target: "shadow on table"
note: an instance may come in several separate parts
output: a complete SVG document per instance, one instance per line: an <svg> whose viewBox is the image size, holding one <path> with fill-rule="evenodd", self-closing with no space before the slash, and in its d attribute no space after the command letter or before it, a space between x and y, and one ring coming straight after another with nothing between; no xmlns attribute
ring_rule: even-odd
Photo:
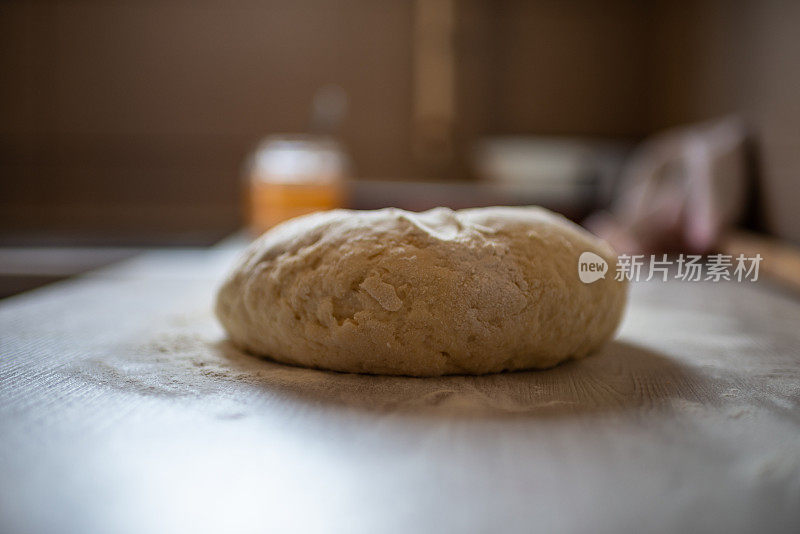
<svg viewBox="0 0 800 534"><path fill-rule="evenodd" d="M315 404L340 406L371 411L439 415L524 415L547 416L580 415L605 411L622 411L632 409L670 407L675 399L696 400L693 391L694 378L691 369L666 356L624 341L611 342L598 352L582 360L567 362L549 370L512 372L480 376L449 376L433 378L395 377L341 373L307 369L285 365L252 356L235 349L227 340L214 345L222 359L250 383L272 390L276 395L290 395Z"/></svg>

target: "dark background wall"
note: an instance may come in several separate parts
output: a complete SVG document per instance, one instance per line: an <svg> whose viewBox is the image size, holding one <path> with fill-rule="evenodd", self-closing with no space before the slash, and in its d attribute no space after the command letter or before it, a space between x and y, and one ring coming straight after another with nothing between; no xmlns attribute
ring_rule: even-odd
<svg viewBox="0 0 800 534"><path fill-rule="evenodd" d="M415 157L412 149L413 3L402 0L286 1L232 0L53 1L13 0L0 3L0 219L2 235L90 240L207 242L237 227L240 215L240 166L249 149L266 133L306 131L313 93L324 84L340 84L350 97L350 111L341 133L354 158L358 178L470 178L470 149L479 136L495 134L569 134L639 138L662 127L741 110L754 122L763 150L763 174L771 229L800 241L798 174L800 170L800 45L795 32L800 23L797 3L774 0L765 2L567 1L465 0L457 4L455 35L456 79L455 157L447 166L433 168Z"/></svg>
<svg viewBox="0 0 800 534"><path fill-rule="evenodd" d="M758 151L758 166L765 227L771 232L800 244L800 2L787 0L670 2L662 0L655 4L652 12L654 45L652 80L651 127L655 129L732 112L740 112L751 124Z"/></svg>

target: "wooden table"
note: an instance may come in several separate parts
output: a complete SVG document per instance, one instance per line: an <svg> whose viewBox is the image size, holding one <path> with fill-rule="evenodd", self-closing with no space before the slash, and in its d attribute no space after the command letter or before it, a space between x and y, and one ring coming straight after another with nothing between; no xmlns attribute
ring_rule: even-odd
<svg viewBox="0 0 800 534"><path fill-rule="evenodd" d="M0 302L0 533L291 532L404 533L429 532L800 532L800 303L764 283L634 283L629 310L619 337L597 355L547 371L435 379L375 377L304 370L255 359L231 349L209 311L213 292L236 251L227 245L216 249L153 252L113 267Z"/></svg>

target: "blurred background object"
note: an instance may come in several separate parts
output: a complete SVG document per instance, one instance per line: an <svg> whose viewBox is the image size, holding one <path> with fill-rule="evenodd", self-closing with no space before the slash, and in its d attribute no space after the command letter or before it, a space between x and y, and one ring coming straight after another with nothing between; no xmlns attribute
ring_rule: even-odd
<svg viewBox="0 0 800 534"><path fill-rule="evenodd" d="M723 234L741 220L744 208L747 179L746 151L747 131L742 121L734 116L709 123L667 131L643 143L630 158L621 175L618 198L614 201L611 214L597 213L587 221L587 226L614 246L617 251L632 254L670 251L679 252L710 253L718 243Z"/></svg>
<svg viewBox="0 0 800 534"><path fill-rule="evenodd" d="M253 234L258 235L278 223L291 218L317 211L344 207L344 180L347 173L348 159L342 148L332 138L307 136L275 136L264 141L254 153L247 172L248 204L246 208L249 228Z"/></svg>
<svg viewBox="0 0 800 534"><path fill-rule="evenodd" d="M507 193L509 204L540 204L579 221L591 211L607 205L611 200L612 191L630 148L629 143L582 138L552 137L529 137L518 136L485 139L477 145L475 169L480 179Z"/></svg>
<svg viewBox="0 0 800 534"><path fill-rule="evenodd" d="M199 1L125 2L9 0L0 4L0 241L4 247L208 245L248 224L258 231L296 213L335 206L423 209L436 205L541 204L579 220L602 209L619 215L625 200L637 197L641 208L657 197L674 207L675 196L646 196L631 170L665 141L662 136L630 152L653 134L736 115L748 127L743 163L705 183L735 194L699 237L666 232L670 239L647 238L644 248L685 247L707 250L733 221L788 242L800 242L800 42L800 3L784 0L749 1L583 0L481 0ZM711 190L703 206L721 206Z"/></svg>
<svg viewBox="0 0 800 534"><path fill-rule="evenodd" d="M272 136L262 141L251 156L246 168L246 191L247 205L245 209L249 229L252 234L259 235L276 224L288 219L317 211L345 207L345 180L350 171L350 158L337 139L341 127L347 113L347 95L340 86L328 85L317 90L312 103L309 127L310 134Z"/></svg>

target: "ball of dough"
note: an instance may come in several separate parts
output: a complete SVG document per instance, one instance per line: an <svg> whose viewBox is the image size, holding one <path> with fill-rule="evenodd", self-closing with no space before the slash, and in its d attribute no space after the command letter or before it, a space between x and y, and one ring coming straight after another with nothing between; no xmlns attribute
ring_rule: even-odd
<svg viewBox="0 0 800 534"><path fill-rule="evenodd" d="M626 301L626 284L614 280L616 257L610 246L559 215L537 207L495 207L453 211L442 207L418 214L394 208L371 211L335 210L292 219L268 231L251 245L218 292L216 314L234 344L246 351L284 363L345 372L422 376L453 374L480 374L532 368L546 368L571 358L582 358L614 335ZM588 284L578 278L578 257L589 250L609 263L608 275Z"/></svg>

